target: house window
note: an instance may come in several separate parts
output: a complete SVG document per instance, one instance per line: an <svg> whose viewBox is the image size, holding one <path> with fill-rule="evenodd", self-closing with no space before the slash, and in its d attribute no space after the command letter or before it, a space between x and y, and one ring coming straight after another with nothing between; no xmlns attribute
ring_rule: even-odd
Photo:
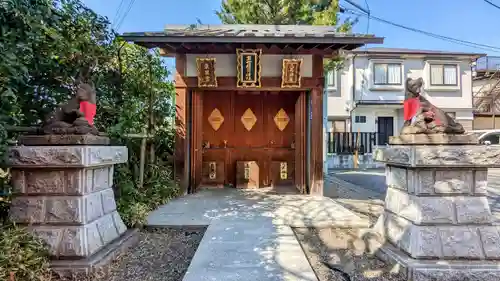
<svg viewBox="0 0 500 281"><path fill-rule="evenodd" d="M331 127L333 132L345 132L346 130L346 124L345 120L334 120L336 121L331 121Z"/></svg>
<svg viewBox="0 0 500 281"><path fill-rule="evenodd" d="M325 81L327 89L328 88L335 88L336 86L336 71L334 70L329 70L327 73Z"/></svg>
<svg viewBox="0 0 500 281"><path fill-rule="evenodd" d="M457 85L457 65L451 64L430 64L430 84L438 86L450 86Z"/></svg>
<svg viewBox="0 0 500 281"><path fill-rule="evenodd" d="M374 81L374 85L402 85L402 69L401 64L397 63L373 63Z"/></svg>
<svg viewBox="0 0 500 281"><path fill-rule="evenodd" d="M355 116L355 123L366 123L366 116Z"/></svg>

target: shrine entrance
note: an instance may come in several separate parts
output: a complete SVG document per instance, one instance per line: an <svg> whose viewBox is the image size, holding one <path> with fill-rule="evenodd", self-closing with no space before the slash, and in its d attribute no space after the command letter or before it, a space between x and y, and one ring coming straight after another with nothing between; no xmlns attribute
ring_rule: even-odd
<svg viewBox="0 0 500 281"><path fill-rule="evenodd" d="M253 188L291 186L303 194L323 195L324 127L323 92L325 57L337 57L339 49L350 50L360 47L367 43L383 43L383 38L338 33L332 26L282 25L167 25L161 32L127 33L122 36L126 40L150 48L158 48L163 56L175 57L175 129L174 169L183 192L192 193L206 186L232 186L238 188Z"/></svg>
<svg viewBox="0 0 500 281"><path fill-rule="evenodd" d="M201 93L203 101L202 130L202 174L201 185L232 186L239 188L253 188L287 186L302 186L304 161L300 154L304 154L305 135L302 116L305 111L305 92L301 91L205 91Z"/></svg>

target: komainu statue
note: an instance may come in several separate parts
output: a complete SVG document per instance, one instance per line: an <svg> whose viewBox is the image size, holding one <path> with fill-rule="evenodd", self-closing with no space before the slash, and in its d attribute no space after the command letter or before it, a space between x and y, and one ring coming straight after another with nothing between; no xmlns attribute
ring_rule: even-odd
<svg viewBox="0 0 500 281"><path fill-rule="evenodd" d="M76 95L64 104L60 105L55 111L50 114L43 124L42 130L44 134L61 135L68 135L72 134L77 135L82 135L89 134L98 135L98 131L93 124L93 120L96 113L96 93L93 87L88 84L83 83L78 86Z"/></svg>
<svg viewBox="0 0 500 281"><path fill-rule="evenodd" d="M423 79L421 78L415 79L409 78L406 80L405 91L404 114L404 125L401 132L402 135L407 134L464 134L465 131L462 125L458 123L441 109L435 106L420 94L423 83Z"/></svg>

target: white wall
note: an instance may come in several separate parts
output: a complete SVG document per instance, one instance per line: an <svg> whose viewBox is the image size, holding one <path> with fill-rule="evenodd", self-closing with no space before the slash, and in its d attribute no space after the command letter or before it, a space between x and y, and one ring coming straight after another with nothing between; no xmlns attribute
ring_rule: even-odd
<svg viewBox="0 0 500 281"><path fill-rule="evenodd" d="M350 115L349 105L348 103L352 100L353 70L354 69L352 64L351 59L347 59L342 69L336 70L336 88L331 88L325 87L325 91L327 92L328 116L331 117L335 117L340 119L344 118L348 118Z"/></svg>
<svg viewBox="0 0 500 281"><path fill-rule="evenodd" d="M369 107L357 107L355 110L354 108L351 121L352 123L352 132L369 132L377 132L377 125L376 123L377 117L393 117L394 121L393 125L395 133L399 132L399 125L397 109L385 108L378 108L371 106ZM355 123L355 116L366 116L366 123Z"/></svg>
<svg viewBox="0 0 500 281"><path fill-rule="evenodd" d="M472 109L472 72L469 64L469 60L447 60L423 58L391 58L377 59L364 56L359 56L355 58L356 80L356 87L355 96L356 100L377 101L381 101L385 100L392 101L404 101L404 81L408 78L417 78L422 77L424 80L424 85L423 94L436 106L442 108L449 107L452 103L454 108ZM400 62L402 65L402 85L392 86L373 85L373 62ZM429 63L436 63L457 64L459 73L458 86L430 86L429 80L430 74Z"/></svg>
<svg viewBox="0 0 500 281"><path fill-rule="evenodd" d="M357 131L358 127L362 131L376 131L375 119L379 116L393 116L395 120L394 128L396 134L402 126L403 122L404 81L409 77L414 79L420 77L424 78L424 86L423 93L433 104L447 112L455 112L458 120L472 120L473 116L472 109L472 74L469 57L446 58L417 56L410 55L378 58L359 55L354 58L350 56L346 59L343 70L338 71L337 85L335 89L326 89L328 93L328 116L332 119L349 118L348 105L352 103L352 92L354 87L355 94L356 108L353 112L352 125L352 131ZM372 70L374 62L397 62L402 64L402 81L401 85L382 86L373 84ZM430 72L430 63L457 64L458 75L458 86L429 86ZM367 124L354 123L354 118L356 114L367 116ZM382 102L381 106L363 105L362 101L373 101ZM400 101L400 105L394 103ZM388 101L385 105L383 101Z"/></svg>
<svg viewBox="0 0 500 281"><path fill-rule="evenodd" d="M237 63L236 59L236 55L228 54L188 54L186 57L186 77L197 77L197 69L196 58L212 57L216 59L216 75L219 77L232 77L236 76ZM283 55L269 55L263 54L261 58L262 62L262 77L281 77L282 73L282 59L288 56ZM312 77L312 55L297 55L293 58L302 58L303 60L301 71L302 77Z"/></svg>

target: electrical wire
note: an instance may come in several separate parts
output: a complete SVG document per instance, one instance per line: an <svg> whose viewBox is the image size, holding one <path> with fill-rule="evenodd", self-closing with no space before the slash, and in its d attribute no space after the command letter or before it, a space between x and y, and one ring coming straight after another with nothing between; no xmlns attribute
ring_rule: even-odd
<svg viewBox="0 0 500 281"><path fill-rule="evenodd" d="M121 0L117 9L114 17L113 18L113 22L115 27L117 22L117 21L119 17L119 15L121 11L124 6L125 5L123 5L125 1L123 0Z"/></svg>
<svg viewBox="0 0 500 281"><path fill-rule="evenodd" d="M500 9L500 6L496 4L495 4L492 2L488 0L482 0L485 2L498 9Z"/></svg>
<svg viewBox="0 0 500 281"><path fill-rule="evenodd" d="M135 1L136 0L131 0L129 3L129 4L125 12L120 20L116 26L116 30L118 30L120 28L124 21L131 9Z"/></svg>
<svg viewBox="0 0 500 281"><path fill-rule="evenodd" d="M344 8L344 13L349 13L354 15L363 16L377 21L397 27L411 31L429 36L435 38L454 43L466 46L484 50L492 52L500 52L500 47L496 47L494 46L476 43L469 41L454 38L447 36L437 34L418 29L406 26L399 24L377 17L370 15L365 14L367 13L361 13Z"/></svg>

